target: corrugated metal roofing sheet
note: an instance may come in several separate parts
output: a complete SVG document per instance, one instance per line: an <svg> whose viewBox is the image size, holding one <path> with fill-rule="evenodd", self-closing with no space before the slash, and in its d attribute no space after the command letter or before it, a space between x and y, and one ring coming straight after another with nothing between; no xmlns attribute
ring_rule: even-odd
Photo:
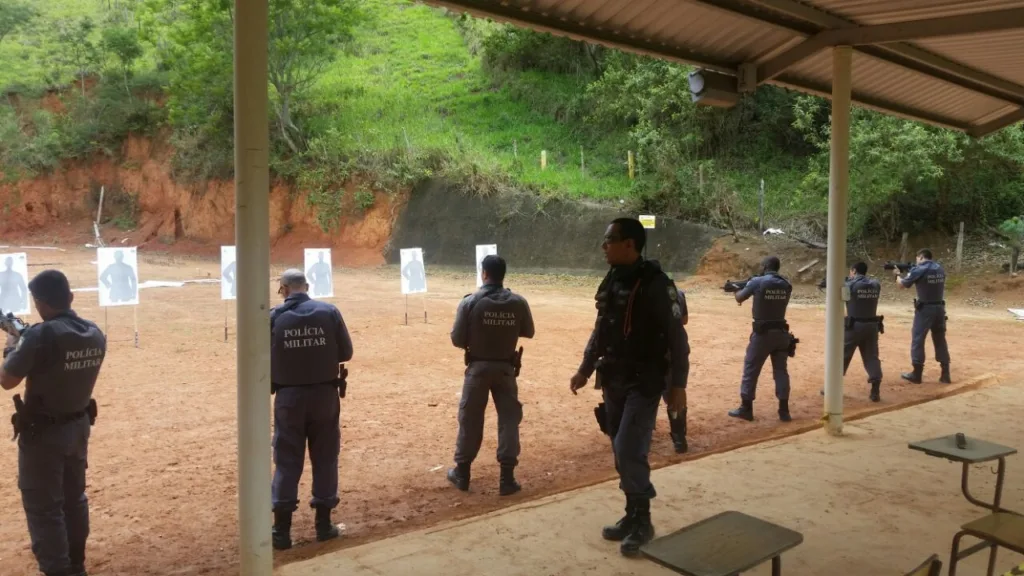
<svg viewBox="0 0 1024 576"><path fill-rule="evenodd" d="M572 37L732 73L743 63L763 62L818 32L839 27L883 24L962 15L1024 7L1023 0L684 0L424 0L429 3ZM998 119L1011 110L1024 119L1024 26L1014 30L944 37L858 48L853 63L854 101L879 110L940 125L979 132L997 129L1017 116ZM827 97L832 77L830 50L825 50L788 69L773 82Z"/></svg>

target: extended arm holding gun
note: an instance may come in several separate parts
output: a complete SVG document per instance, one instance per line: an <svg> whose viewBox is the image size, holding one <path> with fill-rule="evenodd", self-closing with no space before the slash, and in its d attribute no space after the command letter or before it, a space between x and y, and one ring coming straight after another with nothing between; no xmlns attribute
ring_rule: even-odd
<svg viewBox="0 0 1024 576"><path fill-rule="evenodd" d="M20 337L29 326L29 324L10 312L4 313L2 309L0 309L0 330L16 337Z"/></svg>
<svg viewBox="0 0 1024 576"><path fill-rule="evenodd" d="M884 264L883 268L887 271L898 270L901 274L905 274L911 270L915 265L914 263L900 263L892 261L889 261Z"/></svg>
<svg viewBox="0 0 1024 576"><path fill-rule="evenodd" d="M746 280L742 281L735 281L727 280L723 286L723 290L727 293L734 293L743 290L749 282L752 277Z"/></svg>

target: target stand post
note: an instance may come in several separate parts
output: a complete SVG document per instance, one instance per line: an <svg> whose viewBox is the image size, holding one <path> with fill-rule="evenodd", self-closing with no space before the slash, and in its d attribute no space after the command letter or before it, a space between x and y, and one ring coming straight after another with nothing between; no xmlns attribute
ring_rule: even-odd
<svg viewBox="0 0 1024 576"><path fill-rule="evenodd" d="M225 344L228 340L228 301L224 299L224 331L223 329L224 340Z"/></svg>
<svg viewBox="0 0 1024 576"><path fill-rule="evenodd" d="M133 306L133 313L134 335L134 346L139 349L139 334L137 316L137 306Z"/></svg>
<svg viewBox="0 0 1024 576"><path fill-rule="evenodd" d="M423 311L424 323L426 324L428 323L427 316L427 311L426 302L427 298L425 293L423 299Z"/></svg>
<svg viewBox="0 0 1024 576"><path fill-rule="evenodd" d="M404 317L405 315L405 322L404 320L405 325L408 325L408 294L406 294L405 297L405 312Z"/></svg>

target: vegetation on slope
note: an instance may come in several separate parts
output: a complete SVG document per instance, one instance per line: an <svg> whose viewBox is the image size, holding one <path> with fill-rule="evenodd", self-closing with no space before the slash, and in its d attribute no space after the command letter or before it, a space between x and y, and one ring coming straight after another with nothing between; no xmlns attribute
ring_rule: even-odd
<svg viewBox="0 0 1024 576"><path fill-rule="evenodd" d="M757 222L759 181L764 180L766 221L815 236L824 233L827 196L829 102L768 86L729 110L699 108L690 103L685 67L433 9L407 0L271 0L271 105L272 168L277 176L297 183L324 214L321 223L328 228L337 219L346 181L356 174L376 189L395 189L431 176L443 176L477 194L521 187L552 195L622 200L634 207L726 226L749 227ZM0 0L0 86L9 98L0 108L0 171L12 179L56 169L62 161L100 154L115 156L128 133L168 134L175 151L174 176L185 181L230 176L232 155L231 3L224 0ZM1024 212L1024 131L1019 125L983 140L858 109L853 116L851 234L893 237L903 231L950 230L961 220L987 227ZM39 97L57 89L63 104L43 106ZM362 190L351 204L364 208L373 196ZM627 152L635 154L636 178L628 178Z"/></svg>

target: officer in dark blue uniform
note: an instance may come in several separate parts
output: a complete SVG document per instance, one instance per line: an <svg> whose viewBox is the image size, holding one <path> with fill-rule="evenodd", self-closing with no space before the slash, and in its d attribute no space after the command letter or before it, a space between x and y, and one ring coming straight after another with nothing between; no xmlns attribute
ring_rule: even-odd
<svg viewBox="0 0 1024 576"><path fill-rule="evenodd" d="M281 275L279 293L285 301L270 312L272 393L275 393L273 445L275 468L272 484L272 504L275 517L272 535L273 546L280 551L291 547L291 518L298 505L298 484L303 469L305 448L308 442L313 476L311 507L316 510L315 525L317 541L323 541L338 537L341 530L331 522L331 512L338 504L338 461L340 449L340 398L345 395L347 369L341 364L352 359L353 345L340 311L333 304L312 300L307 293L309 287L303 272L290 268Z"/></svg>
<svg viewBox="0 0 1024 576"><path fill-rule="evenodd" d="M787 422L791 420L788 404L790 385L787 364L793 342L785 316L792 290L790 282L779 274L781 263L778 257L770 256L763 259L763 274L750 279L743 288L734 294L738 305L750 298L754 298L752 309L753 321L752 331L746 352L741 387L741 406L729 412L729 416L751 421L758 377L766 360L771 358L776 389L776 396L779 402L778 416L781 421Z"/></svg>
<svg viewBox="0 0 1024 576"><path fill-rule="evenodd" d="M951 380L949 365L950 357L946 340L946 324L947 318L945 313L944 288L946 275L942 266L932 260L932 252L926 248L917 252L916 264L905 277L901 279L899 269L894 270L897 285L904 290L914 285L918 294L914 302L915 310L912 333L911 355L913 372L900 374L903 379L916 384L921 384L925 359L924 342L927 335L930 330L935 351L935 356L941 367L940 383L950 384Z"/></svg>
<svg viewBox="0 0 1024 576"><path fill-rule="evenodd" d="M883 318L876 314L882 285L877 279L866 276L868 264L858 261L851 269L847 284L849 295L846 305L846 311L844 339L844 376L855 351L859 349L871 389L869 396L872 401L880 402L880 385L883 377L878 344Z"/></svg>
<svg viewBox="0 0 1024 576"><path fill-rule="evenodd" d="M685 401L682 409L677 413L672 410L669 404L672 392L671 379L672 375L670 368L666 373L666 385L663 397L666 404L666 412L669 423L670 436L675 452L681 454L687 452L688 448L687 436L687 425L686 421L687 411ZM682 336L684 343L686 363L685 369L688 379L689 365L688 359L689 353L688 337L685 327L688 323L688 309L683 289L677 289L677 293L681 316ZM671 358L669 353L666 359L669 366Z"/></svg>
<svg viewBox="0 0 1024 576"><path fill-rule="evenodd" d="M518 338L533 338L536 330L527 300L502 286L506 271L506 262L498 255L488 255L481 262L483 286L475 293L464 297L458 307L451 335L452 345L465 350L466 367L458 417L459 426L454 460L457 466L448 470L447 479L460 490L468 491L471 465L478 453L482 442L485 411L489 394L493 397L498 417L498 440L497 457L500 467L499 494L504 496L518 492L521 488L513 475L520 453L519 426L523 417L522 406L518 399L517 377L521 359L516 350Z"/></svg>
<svg viewBox="0 0 1024 576"><path fill-rule="evenodd" d="M686 407L688 351L682 328L682 313L674 284L655 261L644 260L641 255L646 241L645 229L637 219L621 218L613 221L606 231L602 247L611 269L601 283L595 296L598 314L594 329L584 352L582 363L570 382L570 389L575 394L597 370L597 388L602 389L603 401L595 410L601 430L610 436L621 488L626 498L626 514L614 525L603 528L602 538L621 542L620 553L629 556L637 555L641 546L653 538L654 528L651 522L650 501L657 494L650 480L649 451L658 410L666 384L665 373L670 372L668 402L672 416L681 415Z"/></svg>
<svg viewBox="0 0 1024 576"><path fill-rule="evenodd" d="M15 395L16 417L15 431L19 445L18 482L28 523L32 549L41 571L47 576L84 576L86 540L89 534L88 500L85 494L88 440L96 415L96 405L92 395L106 349L106 338L95 324L77 316L71 308L73 297L66 275L56 270L46 270L37 275L28 286L43 322L31 326L18 337L10 334L4 352L5 359L0 375L0 387L10 391L26 378L24 403Z"/></svg>

